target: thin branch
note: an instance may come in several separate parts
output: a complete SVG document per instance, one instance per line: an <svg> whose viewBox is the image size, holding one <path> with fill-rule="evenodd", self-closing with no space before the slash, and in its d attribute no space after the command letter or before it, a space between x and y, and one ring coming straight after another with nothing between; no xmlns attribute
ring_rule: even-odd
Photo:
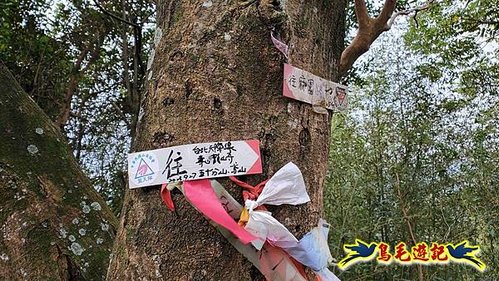
<svg viewBox="0 0 499 281"><path fill-rule="evenodd" d="M397 17L401 15L407 15L428 9L435 0L428 0L425 5L415 8L401 11L394 13L397 4L397 0L385 0L384 4L379 15L375 19L368 16L365 0L355 0L355 12L359 24L359 28L355 37L349 46L345 49L341 55L339 66L339 75L342 76L350 69L355 61L363 54L368 51L372 43L378 38L380 34L390 29Z"/></svg>
<svg viewBox="0 0 499 281"><path fill-rule="evenodd" d="M401 210L403 215L404 220L406 221L411 238L415 246L416 244L417 246L417 242L410 220L410 218L407 212L407 208L405 205L401 191L400 186L400 181L398 173L396 173L396 178L397 194L399 198ZM418 263L418 271L419 279L420 281L424 281L424 275L422 269L422 265Z"/></svg>
<svg viewBox="0 0 499 281"><path fill-rule="evenodd" d="M81 52L76 61L69 79L70 80L67 88L63 107L61 112L58 116L55 122L60 128L63 128L67 121L70 115L72 99L78 88L81 77L93 64L98 58L102 43L103 43L107 34L106 32L99 34L99 31L95 42L91 43L85 47L85 49ZM90 55L86 64L82 69L83 63L88 54Z"/></svg>
<svg viewBox="0 0 499 281"><path fill-rule="evenodd" d="M82 122L87 122L89 121L88 118L87 118L83 116L78 112L70 112L70 117L78 118L80 121L80 122L84 121Z"/></svg>
<svg viewBox="0 0 499 281"><path fill-rule="evenodd" d="M115 101L111 101L111 104L112 106L122 118L122 121L124 121L127 127L130 128L130 123L126 115L120 107Z"/></svg>
<svg viewBox="0 0 499 281"><path fill-rule="evenodd" d="M108 11L95 0L94 1L94 3L104 14L109 16L112 17L112 18L137 28L139 27L139 25L124 19L116 15L109 11Z"/></svg>
<svg viewBox="0 0 499 281"><path fill-rule="evenodd" d="M487 25L495 25L499 24L499 21L497 20L478 20L477 23Z"/></svg>
<svg viewBox="0 0 499 281"><path fill-rule="evenodd" d="M414 245L418 244L416 239L412 228L412 224L410 222L410 218L409 218L403 197L400 186L400 181L398 173L395 174L396 177L396 181L397 193L400 203L400 207L403 215L404 220L407 222L409 233L414 244Z"/></svg>
<svg viewBox="0 0 499 281"><path fill-rule="evenodd" d="M387 24L387 30L389 30L392 26L398 16L405 15L409 15L414 13L416 16L418 12L429 9L435 1L436 0L428 0L424 5L417 7L405 10L399 11L396 13L392 15Z"/></svg>

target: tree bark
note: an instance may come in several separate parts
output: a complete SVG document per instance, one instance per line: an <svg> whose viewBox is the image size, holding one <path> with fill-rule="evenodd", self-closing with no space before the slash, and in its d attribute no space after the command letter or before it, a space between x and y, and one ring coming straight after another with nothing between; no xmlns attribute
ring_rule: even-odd
<svg viewBox="0 0 499 281"><path fill-rule="evenodd" d="M4 65L0 63L0 234L0 275L2 280L102 280L105 276L117 222L107 205L96 193L87 177L82 173L70 151L64 137L32 99L24 92Z"/></svg>
<svg viewBox="0 0 499 281"><path fill-rule="evenodd" d="M299 238L314 227L323 215L323 186L327 169L331 114L325 115L315 113L310 105L282 97L283 57L270 41L270 31L273 26L290 46L289 63L332 81L338 81L338 65L344 42L346 0L322 1L317 0L307 1L291 0L283 1L284 11L280 12L278 1L182 1L163 0L158 3L157 23L163 35L156 47L151 76L142 105L142 116L133 148L138 151L191 143L231 140L260 139L264 170L262 175L241 178L254 184L271 176L290 160L299 166L304 176L311 202L301 206L282 206L270 208L274 216ZM196 211L190 206L180 194L172 194L178 210L176 214L168 211L161 201L157 186L126 191L123 213L107 280L261 280L261 275ZM241 202L240 189L226 180L221 183Z"/></svg>

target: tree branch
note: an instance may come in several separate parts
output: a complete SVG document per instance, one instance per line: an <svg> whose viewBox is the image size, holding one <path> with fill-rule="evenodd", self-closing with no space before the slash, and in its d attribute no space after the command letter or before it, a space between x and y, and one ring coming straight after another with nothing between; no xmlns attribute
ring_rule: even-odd
<svg viewBox="0 0 499 281"><path fill-rule="evenodd" d="M95 0L93 1L100 11L106 15L110 16L112 18L127 24L132 26L136 28L140 26L139 25L135 23L131 22L116 15L107 10L96 1L98 0Z"/></svg>
<svg viewBox="0 0 499 281"><path fill-rule="evenodd" d="M379 15L376 19L378 22L383 24L387 23L394 11L396 6L397 0L386 0L384 5Z"/></svg>
<svg viewBox="0 0 499 281"><path fill-rule="evenodd" d="M363 54L368 51L372 43L378 38L380 34L390 29L397 17L401 15L407 15L428 9L435 0L429 0L422 6L394 13L397 4L397 0L385 0L384 4L379 15L375 18L370 18L367 12L365 0L355 0L355 12L359 24L359 28L355 37L349 46L345 49L341 55L339 69L339 75L342 76L350 69L355 61Z"/></svg>
<svg viewBox="0 0 499 281"><path fill-rule="evenodd" d="M366 27L369 25L370 18L368 14L367 7L365 1L366 0L355 0L355 12L356 16L359 26Z"/></svg>
<svg viewBox="0 0 499 281"><path fill-rule="evenodd" d="M359 23L359 28L355 37L347 48L342 53L340 60L339 72L340 76L344 75L347 71L360 56L369 50L370 46L381 33L385 31L387 21L391 16L395 8L397 0L386 0L379 16L375 19L368 17L366 5L364 0L355 0L355 10L357 19Z"/></svg>
<svg viewBox="0 0 499 281"><path fill-rule="evenodd" d="M397 17L403 15L409 15L414 13L415 16L418 12L419 12L430 8L431 6L435 1L436 0L428 0L424 5L417 7L405 10L399 11L396 13L392 15L387 24L387 30L389 30L392 26Z"/></svg>
<svg viewBox="0 0 499 281"><path fill-rule="evenodd" d="M415 245L417 245L417 242L410 219L410 218L407 212L408 208L405 203L401 192L399 175L396 172L396 180L397 194L399 198L400 203L400 207L402 212L403 217L407 224L409 233L414 244ZM418 266L418 271L419 279L420 281L424 281L424 276L421 263Z"/></svg>
<svg viewBox="0 0 499 281"><path fill-rule="evenodd" d="M68 120L70 115L72 98L76 92L83 74L89 69L98 58L101 47L107 35L107 32L103 32L101 33L98 31L97 37L95 42L88 44L85 48L80 54L77 59L70 75L69 83L67 88L63 107L55 122L56 125L62 129ZM88 54L90 55L86 64L83 68L82 65Z"/></svg>

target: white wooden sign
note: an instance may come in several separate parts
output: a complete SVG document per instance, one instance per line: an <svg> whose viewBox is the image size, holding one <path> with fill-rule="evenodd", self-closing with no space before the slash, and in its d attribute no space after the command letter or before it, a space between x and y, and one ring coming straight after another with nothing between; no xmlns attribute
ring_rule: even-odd
<svg viewBox="0 0 499 281"><path fill-rule="evenodd" d="M262 166L258 140L250 140L246 141L233 141L193 144L172 147L160 149L132 153L128 155L128 166L129 188L135 188L173 182L208 178L212 178L262 173Z"/></svg>
<svg viewBox="0 0 499 281"><path fill-rule="evenodd" d="M318 106L320 106L335 111L340 111L346 109L348 105L347 94L348 89L346 86L324 79L309 72L300 69L289 64L284 64L283 95L290 98Z"/></svg>

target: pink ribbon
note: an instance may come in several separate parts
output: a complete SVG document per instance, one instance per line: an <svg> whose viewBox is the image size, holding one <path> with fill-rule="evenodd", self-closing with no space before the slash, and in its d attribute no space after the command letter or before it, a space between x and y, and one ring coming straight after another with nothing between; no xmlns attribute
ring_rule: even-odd
<svg viewBox="0 0 499 281"><path fill-rule="evenodd" d="M271 39L274 45L277 49L283 53L286 58L287 59L288 59L288 55L289 49L287 45L281 41L274 37L273 32L271 32Z"/></svg>
<svg viewBox="0 0 499 281"><path fill-rule="evenodd" d="M196 209L197 209L207 217L219 225L228 230L238 238L243 244L247 244L252 241L257 239L236 222L227 212L223 207L218 198L214 192L210 181L206 179L202 180L188 181L183 182L184 193L186 197Z"/></svg>
<svg viewBox="0 0 499 281"><path fill-rule="evenodd" d="M174 203L172 199L170 191L167 187L167 185L166 183L161 186L161 188L160 193L163 201L168 208L172 211L175 211L175 208Z"/></svg>

